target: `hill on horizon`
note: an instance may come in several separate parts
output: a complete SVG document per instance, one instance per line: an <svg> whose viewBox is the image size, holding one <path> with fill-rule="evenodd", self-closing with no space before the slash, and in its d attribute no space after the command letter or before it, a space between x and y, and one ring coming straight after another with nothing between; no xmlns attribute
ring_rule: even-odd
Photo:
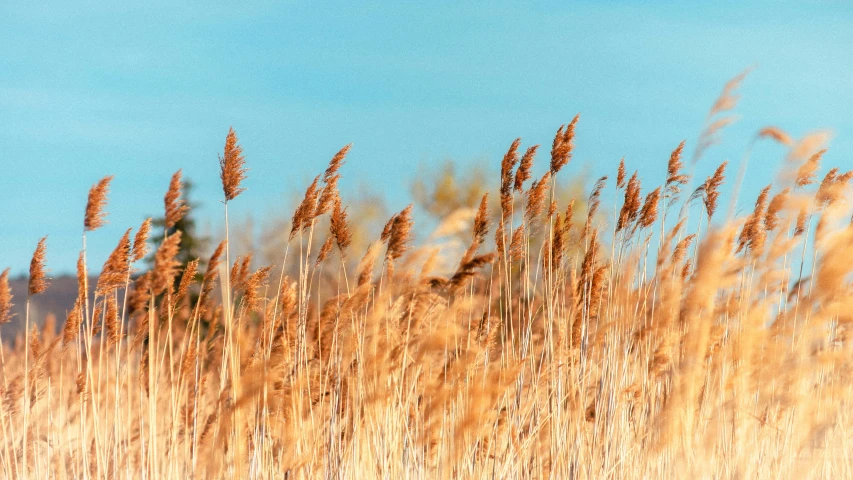
<svg viewBox="0 0 853 480"><path fill-rule="evenodd" d="M73 275L63 275L51 279L48 289L41 294L33 296L30 303L30 317L33 325L38 325L40 329L49 315L54 315L56 319L56 327L61 328L65 321L67 312L73 307L77 294L77 278ZM10 286L13 297L12 319L9 323L0 326L0 335L4 343L13 343L16 337L23 332L26 318L26 305L28 282L27 275L10 278ZM93 294L97 276L89 276L90 299Z"/></svg>

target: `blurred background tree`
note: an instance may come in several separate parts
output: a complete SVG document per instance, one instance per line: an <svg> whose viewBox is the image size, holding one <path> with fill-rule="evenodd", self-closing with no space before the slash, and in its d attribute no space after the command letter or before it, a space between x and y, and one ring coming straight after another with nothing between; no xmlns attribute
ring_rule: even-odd
<svg viewBox="0 0 853 480"><path fill-rule="evenodd" d="M456 211L465 208L471 208L477 206L483 194L489 188L489 180L488 169L481 163L472 164L458 174L459 168L453 160L448 159L443 162L432 167L422 164L419 169L419 173L411 183L410 192L417 206L436 220L443 220Z"/></svg>

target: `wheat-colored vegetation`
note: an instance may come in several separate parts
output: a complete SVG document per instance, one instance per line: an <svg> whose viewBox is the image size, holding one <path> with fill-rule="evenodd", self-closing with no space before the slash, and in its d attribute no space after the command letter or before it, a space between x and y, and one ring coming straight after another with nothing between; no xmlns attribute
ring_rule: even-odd
<svg viewBox="0 0 853 480"><path fill-rule="evenodd" d="M712 110L692 159L677 142L658 184L645 190L624 161L576 201L554 200L562 169L571 160L578 117L557 131L549 154L512 141L491 194L474 201L467 246L446 273L436 266L447 252L415 245L411 206L393 215L369 249L354 251L346 204L336 189L349 147L342 149L308 188L293 216L282 264L255 268L249 255L232 259L227 236L227 210L250 182L236 134L230 130L220 160L226 236L205 263L176 261L182 232L165 229L149 270L141 272L151 223L126 232L102 268L91 297L85 239L105 223L110 176L93 185L82 223L83 242L78 264L79 298L61 326L26 315L27 331L2 353L0 470L5 478L752 478L852 477L850 446L853 361L851 271L850 174L832 169L818 182L824 136L812 134L796 141L777 128L762 129L754 140L783 143L790 151L777 179L760 193L752 211L740 218L718 209L720 189L729 173L724 162L708 180L690 179L689 172L729 122L740 76L728 85ZM27 298L10 298L7 269L0 278L0 323L8 321L11 302L26 302L49 287L44 271L49 242L42 238L33 258ZM178 171L164 196L166 226L173 226L186 214ZM542 176L531 173L543 155L550 163ZM610 221L601 200L616 197ZM450 214L444 229L455 230L460 217Z"/></svg>

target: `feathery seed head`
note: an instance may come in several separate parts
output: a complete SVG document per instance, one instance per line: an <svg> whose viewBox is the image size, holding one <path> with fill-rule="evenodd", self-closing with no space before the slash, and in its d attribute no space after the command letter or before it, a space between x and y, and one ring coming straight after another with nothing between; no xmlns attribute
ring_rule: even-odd
<svg viewBox="0 0 853 480"><path fill-rule="evenodd" d="M13 305L11 301L13 297L8 278L10 269L6 268L0 275L0 325L9 322L12 317L11 310Z"/></svg>
<svg viewBox="0 0 853 480"><path fill-rule="evenodd" d="M89 192L84 221L84 231L93 231L106 224L106 212L103 210L107 202L107 197L109 190L109 184L114 177L110 175L103 178L98 182L92 186Z"/></svg>
<svg viewBox="0 0 853 480"><path fill-rule="evenodd" d="M481 246L489 229L488 206L488 191L482 197L474 220L473 237L473 242Z"/></svg>
<svg viewBox="0 0 853 480"><path fill-rule="evenodd" d="M261 268L249 276L246 280L243 301L245 307L252 311L263 312L263 297L259 295L259 289L267 284L272 267L268 266Z"/></svg>
<svg viewBox="0 0 853 480"><path fill-rule="evenodd" d="M394 222L398 214L395 213L385 224L382 231L380 235L380 241L385 242L389 239Z"/></svg>
<svg viewBox="0 0 853 480"><path fill-rule="evenodd" d="M185 268L176 293L172 300L173 307L176 307L187 294L190 288L195 281L199 263L199 259L190 260Z"/></svg>
<svg viewBox="0 0 853 480"><path fill-rule="evenodd" d="M731 110L735 108L741 96L736 93L746 76L751 72L752 68L748 68L727 82L722 91L709 112L708 119L720 113Z"/></svg>
<svg viewBox="0 0 853 480"><path fill-rule="evenodd" d="M388 236L388 245L386 255L386 261L394 261L400 258L407 250L411 235L411 231L413 224L411 217L413 205L409 205L394 217Z"/></svg>
<svg viewBox="0 0 853 480"><path fill-rule="evenodd" d="M535 145L530 147L529 147L522 157L520 161L518 169L516 170L514 182L514 189L517 193L523 191L523 185L531 176L530 171L532 167L536 153L540 145Z"/></svg>
<svg viewBox="0 0 853 480"><path fill-rule="evenodd" d="M550 248L551 246L550 257L550 265L548 266L552 272L558 271L562 264L562 260L565 247L565 232L562 219L558 213L554 219L553 232Z"/></svg>
<svg viewBox="0 0 853 480"><path fill-rule="evenodd" d="M587 202L588 208L587 213L587 217L581 237L584 238L588 235L594 218L600 205L600 200L601 192L605 185L608 178L607 176L601 176L595 183Z"/></svg>
<svg viewBox="0 0 853 480"><path fill-rule="evenodd" d="M518 149L522 138L516 138L513 142L507 152L504 156L501 163L501 187L500 191L501 195L509 195L511 192L513 177L512 171L519 159L518 154Z"/></svg>
<svg viewBox="0 0 853 480"><path fill-rule="evenodd" d="M709 222L716 210L717 206L717 201L719 194L719 188L722 184L725 178L725 169L728 162L724 161L716 170L714 174L707 178L703 186L704 193L703 202L705 206L709 221Z"/></svg>
<svg viewBox="0 0 853 480"><path fill-rule="evenodd" d="M347 222L347 215L346 208L341 208L341 201L340 196L336 197L332 207L332 212L330 220L330 231L342 255L347 247L351 244L352 235Z"/></svg>
<svg viewBox="0 0 853 480"><path fill-rule="evenodd" d="M220 176L222 183L226 202L232 200L246 189L240 186L242 182L246 177L247 168L245 166L245 158L242 152L242 147L238 144L238 140L235 132L233 128L229 128L223 153L219 158L221 171Z"/></svg>
<svg viewBox="0 0 853 480"><path fill-rule="evenodd" d="M158 295L172 288L174 279L177 274L180 263L175 257L178 253L182 234L181 230L176 232L168 236L161 244L155 254L154 263L152 285L152 290L153 294Z"/></svg>
<svg viewBox="0 0 853 480"><path fill-rule="evenodd" d="M691 243L696 238L696 234L691 234L686 237L679 242L676 246L673 252L671 262L674 266L675 265L679 264L685 257Z"/></svg>
<svg viewBox="0 0 853 480"><path fill-rule="evenodd" d="M568 240L568 235L573 225L574 207L575 199L573 198L567 205L566 210L564 216L563 231L564 229L564 237Z"/></svg>
<svg viewBox="0 0 853 480"><path fill-rule="evenodd" d="M364 256L361 260L357 268L357 286L361 287L366 284L370 283L375 263L381 243L377 242L371 244Z"/></svg>
<svg viewBox="0 0 853 480"><path fill-rule="evenodd" d="M96 285L96 295L103 296L125 284L130 273L131 249L129 237L131 230L129 228L121 238L118 244L106 261L103 266Z"/></svg>
<svg viewBox="0 0 853 480"><path fill-rule="evenodd" d="M625 191L625 198L617 220L617 224L616 233L624 229L629 227L636 219L641 207L641 186L637 170L628 181Z"/></svg>
<svg viewBox="0 0 853 480"><path fill-rule="evenodd" d="M353 144L348 144L335 154L331 160L324 174L323 179L324 183L328 183L339 175L337 172L345 162L345 159Z"/></svg>
<svg viewBox="0 0 853 480"><path fill-rule="evenodd" d="M347 154L351 147L351 144L341 149L332 159L323 175L323 180L324 186L321 190L317 204L316 211L314 217L327 213L334 203L335 199L339 197L339 193L337 188L337 184L340 177L338 171L341 167Z"/></svg>
<svg viewBox="0 0 853 480"><path fill-rule="evenodd" d="M181 180L182 170L179 170L174 173L171 179L169 187L164 197L165 217L165 225L167 229L173 228L185 215L189 207L185 204L184 200L180 198L182 194L181 192L182 184Z"/></svg>
<svg viewBox="0 0 853 480"><path fill-rule="evenodd" d="M827 149L823 149L810 156L808 160L798 168L795 184L798 187L803 187L814 183L816 173L820 165L820 161Z"/></svg>
<svg viewBox="0 0 853 480"><path fill-rule="evenodd" d="M321 247L318 253L316 261L315 266L319 266L328 256L332 249L333 248L335 239L334 236L329 236L325 241Z"/></svg>
<svg viewBox="0 0 853 480"><path fill-rule="evenodd" d="M66 321L63 327L63 338L62 342L64 346L72 342L78 337L82 316L82 310L83 306L81 297L77 297L74 305L67 315Z"/></svg>
<svg viewBox="0 0 853 480"><path fill-rule="evenodd" d="M39 242L31 260L29 273L28 294L31 296L39 294L45 291L49 285L49 280L45 275L46 237L43 237Z"/></svg>
<svg viewBox="0 0 853 480"><path fill-rule="evenodd" d="M779 213L784 207L791 189L786 188L774 196L769 203L764 219L765 226L766 230L771 231L775 229L778 225Z"/></svg>
<svg viewBox="0 0 853 480"><path fill-rule="evenodd" d="M785 132L779 128L774 126L770 126L762 129L758 132L757 137L760 138L768 138L774 140L779 143L784 145L789 146L793 144L791 137Z"/></svg>
<svg viewBox="0 0 853 480"><path fill-rule="evenodd" d="M141 225L134 238L131 256L131 262L135 262L144 258L148 251L147 242L150 231L152 218L147 218Z"/></svg>
<svg viewBox="0 0 853 480"><path fill-rule="evenodd" d="M580 115L578 113L565 129L561 126L556 135L552 144L551 160L550 165L550 171L551 175L556 175L561 168L567 164L571 159L574 146L573 142L575 133L575 128Z"/></svg>
<svg viewBox="0 0 853 480"><path fill-rule="evenodd" d="M252 253L249 253L244 256L237 258L231 268L229 278L231 288L235 291L238 291L243 289L250 275L250 269L252 257Z"/></svg>
<svg viewBox="0 0 853 480"><path fill-rule="evenodd" d="M510 247L509 251L511 260L518 260L524 257L524 226L520 224L520 226L516 228L512 235L511 240Z"/></svg>
<svg viewBox="0 0 853 480"><path fill-rule="evenodd" d="M78 297L85 298L87 294L86 287L87 289L87 275L86 268L84 251L81 250L79 253L77 262L76 267L76 275L78 286Z"/></svg>
<svg viewBox="0 0 853 480"><path fill-rule="evenodd" d="M840 197L841 191L840 185L841 185L843 177L839 176L839 169L836 167L830 170L825 176L821 183L815 196L816 203L821 206L827 206L835 202ZM847 183L845 179L843 183Z"/></svg>
<svg viewBox="0 0 853 480"><path fill-rule="evenodd" d="M747 219L742 229L738 239L737 253L746 248L757 254L760 253L763 248L766 237L766 231L763 227L762 222L766 214L767 204L767 198L772 185L767 185L761 192L756 201L753 213Z"/></svg>
<svg viewBox="0 0 853 480"><path fill-rule="evenodd" d="M653 225L656 220L658 212L658 206L661 195L661 187L658 187L647 195L640 214L639 222L639 226L643 228L647 228Z"/></svg>
<svg viewBox="0 0 853 480"><path fill-rule="evenodd" d="M207 266L202 282L202 292L199 299L200 303L204 299L208 298L214 287L219 274L219 268L222 256L224 252L226 244L224 239L217 247L209 258Z"/></svg>
<svg viewBox="0 0 853 480"><path fill-rule="evenodd" d="M685 143L683 140L672 153L668 163L666 184L665 185L665 194L667 198L672 198L677 196L681 192L681 187L688 182L689 177L681 172L685 164L681 159Z"/></svg>
<svg viewBox="0 0 853 480"><path fill-rule="evenodd" d="M518 149L521 139L517 138L511 145L509 149L502 159L501 166L501 186L499 191L502 214L502 218L508 218L512 204L513 169L518 161Z"/></svg>
<svg viewBox="0 0 853 480"><path fill-rule="evenodd" d="M549 185L549 181L551 177L551 172L549 171L544 174L542 178L534 182L527 194L525 209L525 220L529 223L541 214L544 208L544 201L546 197L546 192Z"/></svg>
<svg viewBox="0 0 853 480"><path fill-rule="evenodd" d="M117 344L120 338L119 327L119 318L116 297L115 295L109 295L107 298L107 303L104 321L106 329L108 342L108 346L113 346Z"/></svg>
<svg viewBox="0 0 853 480"><path fill-rule="evenodd" d="M295 211L292 220L292 226L289 238L292 239L298 232L310 227L315 217L316 212L317 200L319 193L317 187L321 176L317 176L307 189L302 201Z"/></svg>

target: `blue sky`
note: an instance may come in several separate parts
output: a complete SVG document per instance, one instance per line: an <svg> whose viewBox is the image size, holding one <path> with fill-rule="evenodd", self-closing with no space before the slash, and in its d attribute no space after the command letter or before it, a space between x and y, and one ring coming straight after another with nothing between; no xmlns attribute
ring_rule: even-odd
<svg viewBox="0 0 853 480"><path fill-rule="evenodd" d="M669 152L684 138L692 147L709 107L727 79L750 66L757 66L741 88L740 122L725 133L725 144L711 150L696 170L703 177L724 159L738 160L755 130L772 123L796 136L824 127L835 133L825 164L853 168L853 8L842 2L707 2L677 6L667 2L535 2L522 6L507 2L279 2L146 2L143 7L114 2L5 2L0 8L0 266L24 273L39 237L48 234L48 262L55 275L74 269L88 187L104 175L114 174L108 226L89 236L92 264L100 266L125 228L134 227L148 215L159 215L170 175L179 168L196 183L195 198L204 204L198 216L219 223L221 191L217 159L229 125L238 131L250 169L246 192L231 204L233 215L259 218L286 206L342 145L354 143L341 184L345 197L363 182L386 193L392 210L408 204L407 185L422 163L452 158L461 163L487 161L494 166L514 138L521 136L525 144L549 144L556 128L580 111L575 160L561 175L563 181L588 170L597 175L612 173L623 155L630 169L639 169L647 187L661 182ZM770 145L757 148L751 162L743 203L772 178L785 152Z"/></svg>

